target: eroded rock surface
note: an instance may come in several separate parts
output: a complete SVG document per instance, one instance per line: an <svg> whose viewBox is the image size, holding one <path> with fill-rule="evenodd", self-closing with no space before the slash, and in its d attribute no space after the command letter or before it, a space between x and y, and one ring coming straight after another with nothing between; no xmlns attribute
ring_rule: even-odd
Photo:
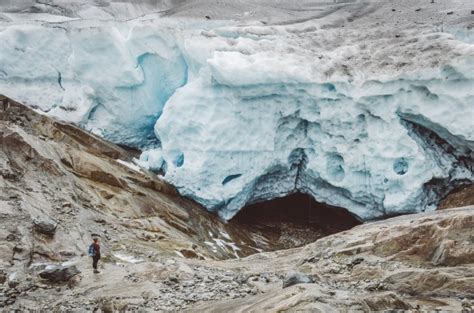
<svg viewBox="0 0 474 313"><path fill-rule="evenodd" d="M229 300L199 306L198 309L213 312L231 311L235 312L284 311L288 310L317 311L376 311L394 309L418 309L423 310L444 309L456 311L474 309L474 241L472 235L474 224L474 206L422 214L401 216L378 222L364 224L353 229L323 238L302 248L254 255L239 261L218 262L214 266L222 266L226 268L247 273L269 272L273 274L281 275L290 269L318 278L313 284L300 284L281 290L281 284L267 284L267 289L260 294L243 299Z"/></svg>

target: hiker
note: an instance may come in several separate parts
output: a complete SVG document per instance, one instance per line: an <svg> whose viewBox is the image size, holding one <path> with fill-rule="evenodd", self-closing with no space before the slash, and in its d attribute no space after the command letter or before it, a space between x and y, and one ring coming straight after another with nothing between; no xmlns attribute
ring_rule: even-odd
<svg viewBox="0 0 474 313"><path fill-rule="evenodd" d="M101 256L100 253L100 249L99 238L95 237L93 237L93 242L89 247L89 256L91 256L93 261L92 263L94 271L94 273L100 273L98 270L98 262Z"/></svg>

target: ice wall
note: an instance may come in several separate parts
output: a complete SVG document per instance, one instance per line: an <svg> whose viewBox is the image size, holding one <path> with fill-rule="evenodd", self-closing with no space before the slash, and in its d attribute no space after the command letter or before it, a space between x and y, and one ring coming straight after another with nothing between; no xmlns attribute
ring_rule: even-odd
<svg viewBox="0 0 474 313"><path fill-rule="evenodd" d="M206 24L180 20L145 20L124 22L70 22L51 25L7 25L0 28L0 92L66 121L70 121L116 142L143 148L140 164L164 175L183 194L196 200L225 219L230 219L244 205L278 197L299 191L310 194L319 201L346 208L364 219L393 214L429 209L453 187L473 180L474 118L474 47L470 41L470 31L408 30L398 31L396 36L387 36L378 29L346 30L325 27L309 22L285 26L226 26L221 22Z"/></svg>
<svg viewBox="0 0 474 313"><path fill-rule="evenodd" d="M309 193L320 201L348 208L354 213L363 218L423 210L433 204L460 181L473 179L472 166L473 133L472 129L474 84L472 80L445 79L441 72L426 80L400 79L388 82L368 81L358 87L345 83L278 83L235 86L221 85L218 81L208 82L198 81L179 90L168 103L155 128L165 149L156 153L161 154L166 162L166 178L179 186L182 193L197 198L208 207L218 211L223 218L230 218L245 204L274 198L298 191ZM434 178L443 189L434 191L424 189Z"/></svg>
<svg viewBox="0 0 474 313"><path fill-rule="evenodd" d="M169 25L157 27L124 24L120 25L93 27L86 24L79 23L73 26L46 27L34 25L14 25L1 29L0 38L2 45L0 56L0 92L12 97L60 119L75 123L113 141L143 148L157 142L152 129L166 102L175 90L186 83L188 74L187 65L180 49L177 44L179 34L171 35Z"/></svg>

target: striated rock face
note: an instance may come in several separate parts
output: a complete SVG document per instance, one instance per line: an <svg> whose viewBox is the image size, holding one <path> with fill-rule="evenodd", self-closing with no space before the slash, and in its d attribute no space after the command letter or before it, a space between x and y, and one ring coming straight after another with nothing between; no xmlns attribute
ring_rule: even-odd
<svg viewBox="0 0 474 313"><path fill-rule="evenodd" d="M54 1L55 6L29 2L0 6L6 12L0 22L0 91L50 115L71 122L113 141L147 150L141 156L141 164L158 173L185 195L192 198L225 219L230 219L244 206L300 192L312 195L317 201L346 208L364 220L432 209L451 189L473 182L473 127L474 53L470 11L466 7L469 0L432 3L420 0L407 4L390 1L299 1L290 4L286 1L201 1L103 1L98 5ZM123 182L88 167L85 174L117 187L123 187ZM160 13L137 17L151 7Z"/></svg>

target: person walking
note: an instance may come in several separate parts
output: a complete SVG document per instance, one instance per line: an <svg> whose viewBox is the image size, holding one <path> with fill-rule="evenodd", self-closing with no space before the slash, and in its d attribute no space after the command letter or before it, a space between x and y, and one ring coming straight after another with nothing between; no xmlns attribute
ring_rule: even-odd
<svg viewBox="0 0 474 313"><path fill-rule="evenodd" d="M98 261L99 261L101 257L100 250L100 245L99 238L95 237L93 237L93 242L89 247L88 255L92 257L92 263L94 271L94 273L100 273L98 270Z"/></svg>

